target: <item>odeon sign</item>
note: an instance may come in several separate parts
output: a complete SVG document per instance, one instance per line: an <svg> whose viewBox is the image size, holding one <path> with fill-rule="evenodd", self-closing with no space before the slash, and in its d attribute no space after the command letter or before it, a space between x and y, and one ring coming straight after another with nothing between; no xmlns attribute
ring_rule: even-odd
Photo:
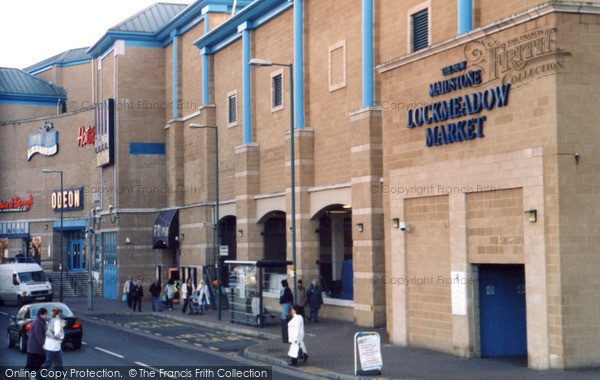
<svg viewBox="0 0 600 380"><path fill-rule="evenodd" d="M83 209L83 187L78 188L59 190L53 191L51 197L51 206L54 211L66 211Z"/></svg>
<svg viewBox="0 0 600 380"><path fill-rule="evenodd" d="M477 92L433 103L411 110L407 110L407 127L412 128L421 126L425 124L429 125L466 116L478 114L484 110L490 111L497 107L507 106L511 84L509 83ZM429 147L484 137L483 129L486 116L478 116L470 118L426 128L426 146ZM434 83L429 85L429 95L433 97L443 94L481 84L482 80L481 70L476 70ZM443 75L449 75L454 72L463 70L467 67L465 61L442 68Z"/></svg>

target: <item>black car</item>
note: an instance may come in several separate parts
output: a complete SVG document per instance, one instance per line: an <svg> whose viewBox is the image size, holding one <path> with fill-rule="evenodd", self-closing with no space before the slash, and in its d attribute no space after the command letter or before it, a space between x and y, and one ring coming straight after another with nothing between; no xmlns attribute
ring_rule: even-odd
<svg viewBox="0 0 600 380"><path fill-rule="evenodd" d="M82 339L83 331L81 319L75 317L70 309L65 304L58 302L49 302L45 303L36 303L23 306L18 312L16 316L9 318L9 323L7 329L7 344L10 349L18 343L20 351L24 353L27 351L27 340L30 327L37 314L38 310L44 306L48 311L46 323L50 322L50 313L54 307L59 307L62 311L63 326L65 336L63 342L63 348L66 343L71 343L74 349L80 349L82 344Z"/></svg>

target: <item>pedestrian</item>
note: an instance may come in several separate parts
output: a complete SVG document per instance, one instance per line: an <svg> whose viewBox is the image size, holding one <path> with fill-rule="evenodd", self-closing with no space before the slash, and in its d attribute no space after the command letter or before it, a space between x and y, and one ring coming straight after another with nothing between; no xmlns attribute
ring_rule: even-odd
<svg viewBox="0 0 600 380"><path fill-rule="evenodd" d="M61 371L63 363L62 359L63 355L61 345L64 338L64 332L63 328L62 311L59 307L54 307L50 315L51 319L48 324L45 335L46 339L44 344L44 348L46 351L46 359L42 366L40 371L48 369L54 364L55 371Z"/></svg>
<svg viewBox="0 0 600 380"><path fill-rule="evenodd" d="M182 313L186 314L185 313L187 309L189 302L189 298L193 293L195 288L191 278L191 277L187 279L186 283L183 284L181 291L181 296L183 300L184 303L182 309ZM191 311L191 307L190 310L190 314L192 314Z"/></svg>
<svg viewBox="0 0 600 380"><path fill-rule="evenodd" d="M134 313L137 305L138 307L138 311L141 312L141 308L143 295L143 290L140 279L138 280L134 287L133 296L133 309Z"/></svg>
<svg viewBox="0 0 600 380"><path fill-rule="evenodd" d="M290 309L292 305L293 301L293 295L291 289L289 288L288 281L284 279L281 281L282 289L280 295L279 303L281 304L282 312L282 318L286 318L286 316L290 313Z"/></svg>
<svg viewBox="0 0 600 380"><path fill-rule="evenodd" d="M322 293L320 289L317 284L317 280L316 279L312 281L312 285L308 288L307 293L308 302L310 309L310 314L308 318L309 322L313 318L318 324L318 313L320 308L323 303Z"/></svg>
<svg viewBox="0 0 600 380"><path fill-rule="evenodd" d="M162 307L162 303L160 298L161 292L161 284L157 277L154 281L151 285L150 284L149 291L151 295L151 299L152 311L156 313L157 306L155 305L158 305L158 311L163 311Z"/></svg>
<svg viewBox="0 0 600 380"><path fill-rule="evenodd" d="M44 348L46 329L46 318L48 313L46 308L42 307L38 311L35 319L30 326L29 335L27 342L27 361L26 368L31 371L36 371L35 379L40 379L39 370L44 363L46 354L45 353Z"/></svg>
<svg viewBox="0 0 600 380"><path fill-rule="evenodd" d="M127 295L126 296L127 306L132 309L133 299L133 290L134 286L133 277L130 276L128 281L125 284L123 290L123 294Z"/></svg>
<svg viewBox="0 0 600 380"><path fill-rule="evenodd" d="M175 286L174 281L171 277L168 282L165 288L166 301L167 305L166 306L170 309L168 310L173 310L173 300L175 296Z"/></svg>
<svg viewBox="0 0 600 380"><path fill-rule="evenodd" d="M204 279L201 279L199 284L197 288L197 293L199 298L200 308L200 314L203 314L205 310L206 312L208 309L208 305L210 305L210 301L209 290L207 285Z"/></svg>
<svg viewBox="0 0 600 380"><path fill-rule="evenodd" d="M294 305L290 311L293 317L288 324L288 340L291 344L287 354L291 358L290 365L295 366L298 364L298 359L302 357L304 363L309 359L304 341L304 322L303 318L300 314L300 308L298 305Z"/></svg>
<svg viewBox="0 0 600 380"><path fill-rule="evenodd" d="M300 310L300 314L303 318L304 320L305 316L305 307L307 303L307 295L306 290L303 286L303 281L300 279L298 279L297 284L297 305L299 306Z"/></svg>

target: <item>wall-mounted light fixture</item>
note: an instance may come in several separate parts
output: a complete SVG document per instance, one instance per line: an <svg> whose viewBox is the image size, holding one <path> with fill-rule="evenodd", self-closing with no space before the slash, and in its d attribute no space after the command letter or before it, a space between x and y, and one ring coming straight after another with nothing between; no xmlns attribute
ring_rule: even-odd
<svg viewBox="0 0 600 380"><path fill-rule="evenodd" d="M45 224L45 227L44 227L46 231L48 228L48 224Z"/></svg>
<svg viewBox="0 0 600 380"><path fill-rule="evenodd" d="M392 221L392 227L395 228L399 228L399 224L400 224L399 218L394 218L390 220Z"/></svg>
<svg viewBox="0 0 600 380"><path fill-rule="evenodd" d="M537 210L533 209L529 210L526 210L524 213L530 223L535 223L537 220Z"/></svg>
<svg viewBox="0 0 600 380"><path fill-rule="evenodd" d="M129 237L126 237L125 242L126 245L130 245L131 243L131 241Z"/></svg>
<svg viewBox="0 0 600 380"><path fill-rule="evenodd" d="M243 230L240 229L239 231L238 229L238 233L239 237L243 237Z"/></svg>
<svg viewBox="0 0 600 380"><path fill-rule="evenodd" d="M357 223L356 225L358 232L363 232L364 227L363 224L364 223Z"/></svg>

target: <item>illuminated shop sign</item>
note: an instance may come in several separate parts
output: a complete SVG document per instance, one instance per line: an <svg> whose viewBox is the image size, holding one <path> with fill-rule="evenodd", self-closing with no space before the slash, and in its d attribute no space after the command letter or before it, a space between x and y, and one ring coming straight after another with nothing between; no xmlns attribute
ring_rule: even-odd
<svg viewBox="0 0 600 380"><path fill-rule="evenodd" d="M407 110L407 127L411 128L440 123L472 115L476 115L483 111L487 111L506 106L508 102L510 87L510 83L446 100L436 102L414 109ZM447 123L426 128L426 147L448 144L461 141L484 137L483 129L486 116L477 116ZM482 84L482 74L480 69L452 77L429 85L429 93L431 97ZM448 66L442 69L445 76L466 68L466 61L457 64Z"/></svg>
<svg viewBox="0 0 600 380"><path fill-rule="evenodd" d="M61 192L60 190L53 191L51 197L51 206L54 211L66 211L83 209L83 187L79 187L81 188L65 189Z"/></svg>
<svg viewBox="0 0 600 380"><path fill-rule="evenodd" d="M30 134L28 137L28 146L27 157L29 161L34 154L38 153L49 156L56 154L58 151L58 131L49 131L54 128L53 123L49 121L46 121L43 126L37 128L41 133Z"/></svg>
<svg viewBox="0 0 600 380"><path fill-rule="evenodd" d="M95 128L94 126L90 126L86 127L82 126L79 128L77 140L77 145L81 147L82 147L89 144L95 144Z"/></svg>
<svg viewBox="0 0 600 380"><path fill-rule="evenodd" d="M33 198L31 194L28 200L22 200L18 197L14 197L9 201L4 201L0 200L0 212L12 212L29 211L31 206L33 202Z"/></svg>
<svg viewBox="0 0 600 380"><path fill-rule="evenodd" d="M108 166L114 164L114 99L109 99L96 106L95 113L95 149L97 161L97 166L102 167Z"/></svg>

